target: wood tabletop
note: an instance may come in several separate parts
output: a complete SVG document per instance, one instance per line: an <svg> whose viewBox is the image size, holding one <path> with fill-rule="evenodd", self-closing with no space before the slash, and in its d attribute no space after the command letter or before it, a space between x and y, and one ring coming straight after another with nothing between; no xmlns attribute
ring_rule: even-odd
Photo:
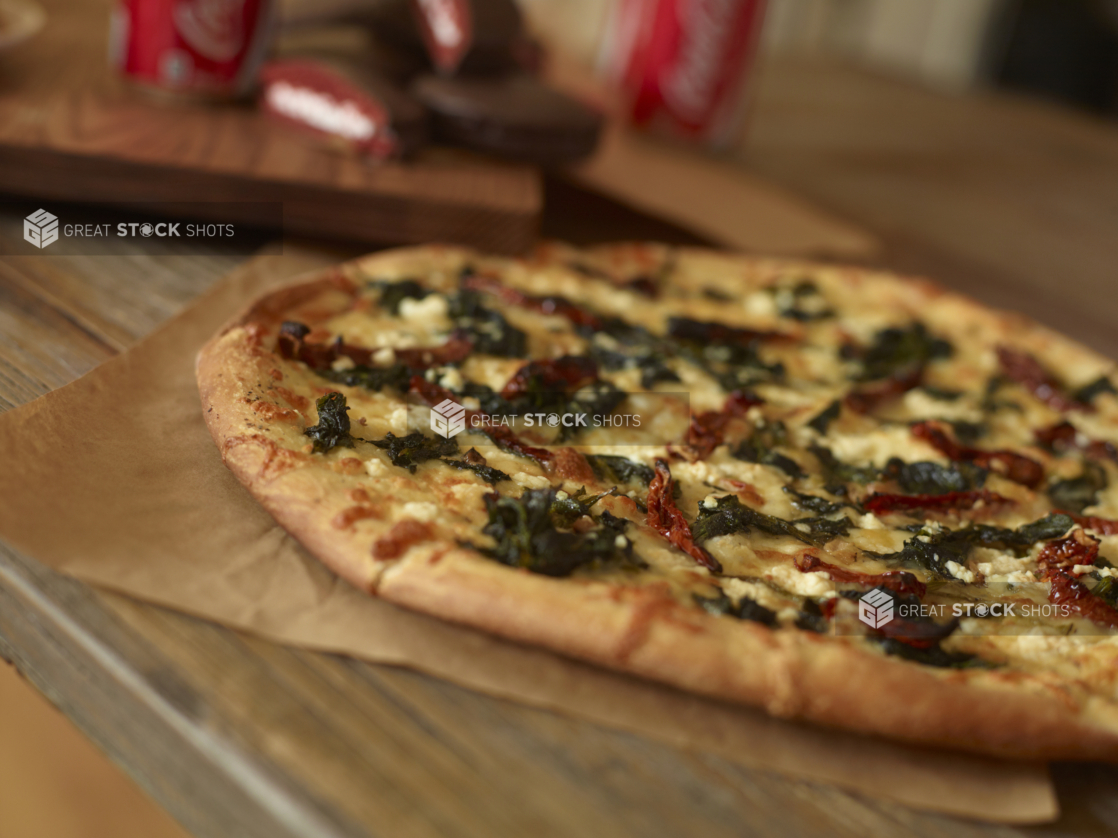
<svg viewBox="0 0 1118 838"><path fill-rule="evenodd" d="M478 694L421 674L278 645L65 579L0 544L0 656L8 660L189 830L200 836L294 836L745 835L953 836L1100 835L1118 828L1118 770L1079 763L1053 766L1063 814L1057 824L1030 828L993 826L923 813L808 782L794 780ZM166 255L150 243L136 256L12 257L0 260L0 410L13 408L76 378L153 330L242 259L216 248L183 256ZM550 184L544 232L580 241L641 237L695 241L694 236L557 181ZM1034 290L1013 267L972 258L940 236L921 237L918 223L897 232L884 223L873 230L888 243L887 259L951 269L944 281L1008 289L1018 280L1022 309L1032 305ZM825 140L843 129L841 115L823 108L814 127L798 111L799 130ZM1116 240L1115 231L1099 224L1084 257L1088 262ZM795 86L764 106L788 114L800 94ZM0 237L19 237L21 219L0 213ZM812 84L840 70L807 67L800 82ZM1072 248L1059 282L1074 283L1078 274ZM888 170L895 160L887 155L860 165ZM759 167L779 176L782 164L771 157ZM1045 293L1079 299L1057 283ZM846 84L857 90L861 74L849 72ZM764 138L764 112L760 108L756 132ZM957 197L963 209L975 198L966 192ZM837 205L838 187L823 198ZM882 217L901 220L888 206Z"/></svg>

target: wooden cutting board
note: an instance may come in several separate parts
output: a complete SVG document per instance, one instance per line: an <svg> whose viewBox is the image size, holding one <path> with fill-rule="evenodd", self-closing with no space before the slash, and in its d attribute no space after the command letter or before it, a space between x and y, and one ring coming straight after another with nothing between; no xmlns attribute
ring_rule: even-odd
<svg viewBox="0 0 1118 838"><path fill-rule="evenodd" d="M239 202L283 202L285 232L385 244L442 241L468 244L496 252L519 252L532 245L543 204L540 174L531 166L431 153L405 164L375 164L315 146L314 141L273 125L250 105L160 104L116 79L107 64L109 0L40 0L48 11L47 25L37 37L0 55L0 191L55 200L139 203L166 201L227 202L206 212L210 219L251 223L254 219Z"/></svg>

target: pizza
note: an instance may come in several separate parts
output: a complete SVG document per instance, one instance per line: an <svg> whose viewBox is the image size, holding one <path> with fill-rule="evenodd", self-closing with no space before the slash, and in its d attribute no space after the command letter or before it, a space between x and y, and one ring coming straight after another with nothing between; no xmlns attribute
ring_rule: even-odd
<svg viewBox="0 0 1118 838"><path fill-rule="evenodd" d="M203 348L196 365L205 418L227 466L278 522L332 570L362 591L448 621L718 699L760 707L772 714L908 741L1011 757L1118 757L1118 399L1111 361L1019 315L998 312L923 280L860 269L649 244L625 244L582 250L550 243L521 261L441 245L386 251L340 266L262 297Z"/></svg>

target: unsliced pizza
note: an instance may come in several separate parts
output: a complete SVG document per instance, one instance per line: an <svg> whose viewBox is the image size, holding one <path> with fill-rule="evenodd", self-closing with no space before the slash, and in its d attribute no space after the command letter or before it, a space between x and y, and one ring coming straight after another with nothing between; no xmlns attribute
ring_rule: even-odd
<svg viewBox="0 0 1118 838"><path fill-rule="evenodd" d="M717 698L763 707L771 713L905 740L1011 756L1118 758L1118 402L1111 361L1020 316L997 312L927 282L864 270L643 244L580 250L554 244L521 261L437 246L382 252L267 295L215 337L198 357L198 378L207 422L227 465L261 503L320 560L363 591L440 618Z"/></svg>

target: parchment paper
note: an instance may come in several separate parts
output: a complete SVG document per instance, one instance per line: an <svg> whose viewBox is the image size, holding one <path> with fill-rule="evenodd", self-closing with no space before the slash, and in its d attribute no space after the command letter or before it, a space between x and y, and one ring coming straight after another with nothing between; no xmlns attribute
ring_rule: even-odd
<svg viewBox="0 0 1118 838"><path fill-rule="evenodd" d="M227 471L203 423L193 369L196 350L249 299L302 271L325 265L325 257L287 248L287 256L258 256L153 335L77 381L0 417L0 538L52 568L102 586L288 644L349 654L373 661L415 668L482 692L555 710L679 745L709 751L746 765L821 781L915 807L996 821L1024 823L1052 820L1059 810L1044 764L1004 761L914 747L772 719L761 713L681 693L414 614L361 594L320 566L269 517Z"/></svg>

